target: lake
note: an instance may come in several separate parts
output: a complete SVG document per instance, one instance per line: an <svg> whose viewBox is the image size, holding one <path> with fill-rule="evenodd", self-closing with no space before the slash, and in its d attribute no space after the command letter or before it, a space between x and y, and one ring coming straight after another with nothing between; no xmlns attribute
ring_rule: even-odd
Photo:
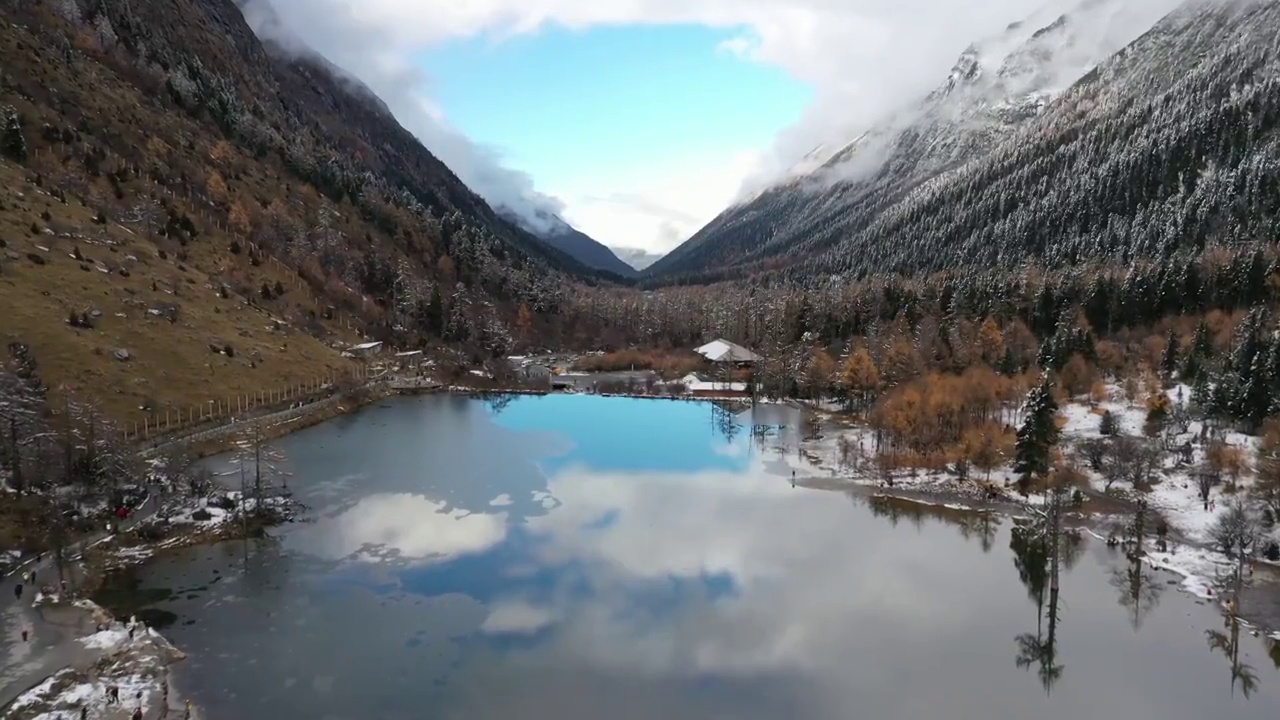
<svg viewBox="0 0 1280 720"><path fill-rule="evenodd" d="M1245 629L1233 634L1219 611L1180 592L1175 576L1133 568L1101 543L1084 539L1061 571L1058 603L1048 603L1043 561L1011 547L1010 520L791 485L799 416L773 407L739 415L707 403L557 395L494 402L444 395L397 399L292 435L279 443L293 467L289 485L310 508L311 521L278 529L273 539L184 550L132 572L133 592L190 658L177 666L179 684L213 720L422 718L627 719L636 718L896 718L1179 719L1280 717L1280 652ZM758 434L749 425L786 427Z"/></svg>

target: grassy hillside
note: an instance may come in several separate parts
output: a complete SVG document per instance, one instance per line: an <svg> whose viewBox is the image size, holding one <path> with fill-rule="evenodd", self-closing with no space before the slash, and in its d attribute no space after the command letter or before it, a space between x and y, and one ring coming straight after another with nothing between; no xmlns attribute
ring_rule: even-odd
<svg viewBox="0 0 1280 720"><path fill-rule="evenodd" d="M58 396L64 387L101 403L111 416L126 424L231 396L271 391L352 368L337 349L370 336L410 348L449 342L478 360L510 349L515 317L555 313L570 273L597 282L585 268L500 218L367 95L320 62L283 56L258 42L231 0L128 4L41 0L0 6L0 239L0 342L30 346L42 380Z"/></svg>
<svg viewBox="0 0 1280 720"><path fill-rule="evenodd" d="M233 256L223 249L229 241L211 236L180 255L118 222L95 223L95 211L69 196L65 203L34 183L28 171L0 162L0 235L5 245L0 266L0 342L28 344L37 360L41 377L57 398L65 388L98 401L108 414L126 424L226 397L276 389L351 369L331 345L349 344L359 337L337 322L318 319L304 330L297 321L318 310L308 290L278 264L264 261L254 268L245 252ZM284 297L263 300L260 287L285 287ZM128 360L116 359L116 350L127 351Z"/></svg>

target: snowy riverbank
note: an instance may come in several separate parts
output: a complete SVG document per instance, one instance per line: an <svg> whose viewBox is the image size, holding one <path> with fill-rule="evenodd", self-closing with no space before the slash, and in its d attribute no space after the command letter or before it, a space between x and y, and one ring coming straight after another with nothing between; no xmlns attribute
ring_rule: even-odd
<svg viewBox="0 0 1280 720"><path fill-rule="evenodd" d="M69 606L87 616L98 631L78 638L65 640L60 646L44 651L65 656L68 664L36 685L18 695L10 704L0 709L0 720L76 720L82 717L106 720L130 718L138 708L147 720L184 716L182 702L171 688L169 666L185 656L160 634L140 623L113 621L105 610L87 600L78 600Z"/></svg>
<svg viewBox="0 0 1280 720"><path fill-rule="evenodd" d="M1142 437L1146 408L1121 399L1121 389L1108 386L1106 399L1099 402L1071 402L1059 410L1060 439L1057 447L1085 474L1088 492L1082 508L1103 539L1126 511L1130 512L1140 498L1169 525L1169 540L1165 551L1147 550L1146 563L1179 576L1184 590L1197 597L1217 601L1233 570L1234 560L1216 548L1211 534L1214 523L1226 510L1228 497L1249 492L1254 482L1247 472L1214 487L1206 503L1191 473L1206 462L1206 446L1198 440L1204 431L1200 421L1188 421L1184 430L1167 438L1166 448L1190 447L1189 457L1173 450L1165 451L1147 489L1136 488L1126 481L1108 480L1078 457L1083 444L1103 439L1100 427L1103 413L1111 413L1119 435ZM935 498L952 506L989 501L1029 504L1044 503L1043 495L1024 498L1013 490L1014 473L1008 464L986 473L970 472L970 480L962 481L952 471L896 470L887 474L876 466L873 432L868 428L827 421L818 437L802 441L797 470L804 483L827 487L843 483L885 489L896 493ZM1258 438L1230 431L1220 438L1226 447L1249 459L1255 456ZM1190 388L1176 385L1166 391L1172 407L1186 406L1190 397ZM1280 541L1280 523L1260 542ZM1258 567L1280 567L1257 558ZM1268 618L1265 624L1273 627L1280 618ZM999 497L990 497L993 488L999 492Z"/></svg>

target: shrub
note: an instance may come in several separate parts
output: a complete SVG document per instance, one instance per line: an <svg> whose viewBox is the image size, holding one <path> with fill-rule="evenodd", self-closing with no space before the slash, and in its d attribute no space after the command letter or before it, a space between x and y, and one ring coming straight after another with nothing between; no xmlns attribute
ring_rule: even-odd
<svg viewBox="0 0 1280 720"><path fill-rule="evenodd" d="M679 378L705 366L705 360L699 356L689 353L671 353L659 351L645 351L632 349L613 352L601 355L593 355L581 358L574 364L574 369L587 372L610 372L634 370L651 370L668 379Z"/></svg>

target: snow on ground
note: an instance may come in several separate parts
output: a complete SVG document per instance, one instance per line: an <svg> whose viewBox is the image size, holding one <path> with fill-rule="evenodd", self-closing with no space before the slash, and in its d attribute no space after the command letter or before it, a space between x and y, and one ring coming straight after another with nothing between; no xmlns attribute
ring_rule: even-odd
<svg viewBox="0 0 1280 720"><path fill-rule="evenodd" d="M14 700L7 712L0 714L0 720L21 717L31 720L77 720L83 707L89 717L107 717L107 690L113 686L118 688L121 709L128 714L140 706L147 717L155 717L167 698L167 665L183 656L159 634L141 624L134 624L131 638L128 624L112 623L108 628L79 640L88 656L84 659L91 669L84 671L68 668L58 672ZM101 609L86 602L76 604L87 609Z"/></svg>
<svg viewBox="0 0 1280 720"><path fill-rule="evenodd" d="M1231 496L1220 486L1213 488L1211 509L1207 510L1189 471L1204 461L1204 444L1199 441L1203 424L1194 421L1168 445L1176 447L1190 441L1194 449L1190 462L1180 463L1174 452L1167 453L1163 466L1149 492L1144 494L1149 506L1166 519L1175 537L1185 538L1187 544L1171 543L1168 552L1148 552L1147 561L1154 566L1182 575L1184 589L1201 598L1215 597L1219 583L1231 574L1232 560L1212 548L1211 530L1217 517L1226 511L1226 499ZM855 484L878 486L883 484L874 462L875 453L873 433L865 427L844 427L828 424L821 437L803 442L799 459L791 461L799 473L813 477L842 477ZM1111 411L1122 435L1142 436L1147 412L1141 403L1126 403L1119 387L1109 386L1107 399L1097 403L1071 402L1060 408L1062 434L1059 446L1068 455L1081 440L1102 437L1099 431L1103 412ZM954 473L922 471L895 471L893 488L914 491L952 493L974 485L956 483ZM1258 438L1230 431L1223 436L1225 444L1241 448L1250 460L1255 456ZM1190 387L1178 385L1165 391L1175 406L1185 406L1191 397ZM990 473L990 483L1006 487L1014 478L1009 465ZM1106 481L1096 473L1088 473L1092 487L1099 492L1106 491ZM1126 483L1116 482L1112 490L1131 497L1137 492ZM1252 481L1246 476L1239 479L1237 492L1247 492ZM844 462L841 458L842 438L845 446L853 450ZM1046 497L1032 495L1030 504L1045 503ZM971 470L970 478L985 479L982 474ZM1271 536L1280 542L1280 525Z"/></svg>
<svg viewBox="0 0 1280 720"><path fill-rule="evenodd" d="M1183 577L1182 587L1192 595L1206 599L1214 599L1219 595L1216 589L1220 584L1220 578L1225 578L1232 573L1232 562L1224 554L1208 549L1185 545L1174 545L1168 552L1148 551L1145 559L1151 566L1172 572Z"/></svg>
<svg viewBox="0 0 1280 720"><path fill-rule="evenodd" d="M89 648L111 651L118 649L130 639L128 629L124 627L104 629L97 633L79 639L79 642Z"/></svg>
<svg viewBox="0 0 1280 720"><path fill-rule="evenodd" d="M0 577L8 574L11 570L15 568L22 558L22 552L19 550L0 550Z"/></svg>

